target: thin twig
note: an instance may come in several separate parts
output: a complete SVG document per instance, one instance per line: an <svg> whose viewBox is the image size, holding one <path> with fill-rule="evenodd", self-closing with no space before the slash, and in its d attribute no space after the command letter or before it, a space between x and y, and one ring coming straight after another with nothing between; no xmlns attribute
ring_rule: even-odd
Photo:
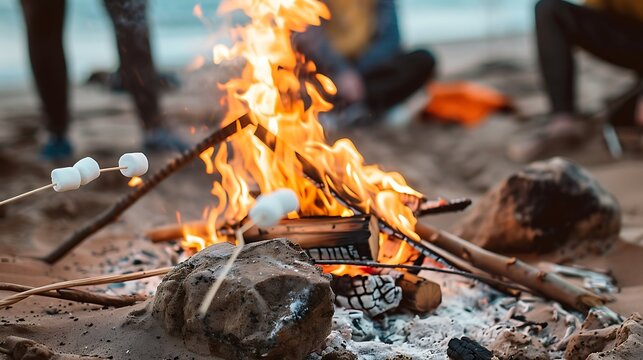
<svg viewBox="0 0 643 360"><path fill-rule="evenodd" d="M237 120L215 132L181 155L167 163L164 167L148 178L127 195L123 197L109 209L92 219L65 240L49 254L42 259L49 264L56 262L66 255L76 246L88 237L114 221L125 211L151 190L171 175L188 163L199 156L202 152L209 148L225 141L231 136L235 134L252 123L250 117L246 114Z"/></svg>
<svg viewBox="0 0 643 360"><path fill-rule="evenodd" d="M40 293L36 295L78 302L95 304L104 306L121 307L133 305L137 302L143 301L147 299L147 297L143 295L135 295L113 296L74 289L59 289L61 290ZM0 291L23 292L33 289L32 287L16 284L0 282Z"/></svg>
<svg viewBox="0 0 643 360"><path fill-rule="evenodd" d="M530 293L533 293L533 291L522 286L499 280L489 277L462 271L423 266L402 264L388 264L370 261L350 260L315 260L315 264L320 265L346 265L370 267L382 268L401 269L419 271L423 270L433 272L455 275L482 281L489 284L494 284L513 289Z"/></svg>
<svg viewBox="0 0 643 360"><path fill-rule="evenodd" d="M21 301L33 295L37 295L51 291L65 289L73 287L96 285L112 283L123 282L167 274L173 267L165 267L156 269L136 272L126 274L108 275L104 275L80 279L65 281L43 286L30 289L10 296L1 300L0 301L0 307L5 307Z"/></svg>

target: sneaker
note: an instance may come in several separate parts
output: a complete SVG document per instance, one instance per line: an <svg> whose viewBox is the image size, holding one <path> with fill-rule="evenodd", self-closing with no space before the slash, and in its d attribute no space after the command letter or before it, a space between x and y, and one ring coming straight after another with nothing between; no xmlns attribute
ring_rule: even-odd
<svg viewBox="0 0 643 360"><path fill-rule="evenodd" d="M145 132L143 146L145 151L152 152L160 152L171 151L182 152L188 149L190 147L181 138L169 130L164 128L157 128Z"/></svg>
<svg viewBox="0 0 643 360"><path fill-rule="evenodd" d="M50 136L46 144L41 148L40 155L41 158L46 161L56 162L70 159L73 154L73 148L70 142L66 136Z"/></svg>

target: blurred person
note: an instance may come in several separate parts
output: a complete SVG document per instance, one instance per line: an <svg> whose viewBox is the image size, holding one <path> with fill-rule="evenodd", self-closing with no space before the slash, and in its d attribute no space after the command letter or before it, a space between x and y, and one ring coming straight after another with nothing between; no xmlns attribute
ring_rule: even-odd
<svg viewBox="0 0 643 360"><path fill-rule="evenodd" d="M384 122L391 125L404 125L425 108L428 98L425 86L434 73L436 61L433 55L424 49L406 53L402 50L396 9L394 0L325 0L331 13L331 19L323 22L320 26L310 28L304 33L295 35L295 44L299 50L314 61L321 72L329 76L337 86L338 92L333 102L336 108L334 125L345 126L360 121L367 120L372 115L382 117Z"/></svg>
<svg viewBox="0 0 643 360"><path fill-rule="evenodd" d="M41 152L43 158L49 160L62 160L71 156L74 151L68 137L68 129L70 121L69 96L69 85L63 40L63 34L66 4L66 0L21 0L27 33L28 47L32 70L38 93L41 100L49 137ZM160 110L158 85L159 83L152 56L146 12L147 0L104 0L104 4L113 24L120 62L119 72L124 86L131 94L144 128L144 148L149 151L160 150L181 150L186 146L166 128Z"/></svg>
<svg viewBox="0 0 643 360"><path fill-rule="evenodd" d="M574 49L580 48L611 64L632 70L640 77L643 73L643 0L586 0L584 5L577 5L561 0L540 0L535 6L537 46L542 78L550 105L551 115L549 123L538 132L509 146L509 156L517 160L531 160L542 155L546 152L556 151L579 143L588 136L589 124L582 119L576 106ZM643 98L639 97L634 121L643 127Z"/></svg>

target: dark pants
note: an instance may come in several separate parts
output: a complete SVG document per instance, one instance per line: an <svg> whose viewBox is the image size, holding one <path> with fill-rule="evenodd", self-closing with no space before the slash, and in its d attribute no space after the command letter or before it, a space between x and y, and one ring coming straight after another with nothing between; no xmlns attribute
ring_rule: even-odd
<svg viewBox="0 0 643 360"><path fill-rule="evenodd" d="M574 47L579 47L603 60L615 65L643 73L643 23L630 18L582 6L575 5L562 0L540 0L536 6L536 22L537 42L540 64L545 87L553 113L575 113L575 74L573 53Z"/></svg>
<svg viewBox="0 0 643 360"><path fill-rule="evenodd" d="M436 62L432 54L424 50L419 50L406 54L401 54L372 70L362 74L365 83L366 91L366 101L370 109L379 110L386 109L404 100L426 84L429 79L433 76Z"/></svg>
<svg viewBox="0 0 643 360"><path fill-rule="evenodd" d="M63 32L65 16L65 0L21 0L27 31L29 53L34 78L46 118L47 128L53 136L62 136L66 133L70 117L69 112L69 101L68 80L63 43ZM132 95L140 117L146 128L158 127L160 120L158 93L158 80L152 57L146 15L147 0L103 0L113 23L120 60L120 73L125 86Z"/></svg>

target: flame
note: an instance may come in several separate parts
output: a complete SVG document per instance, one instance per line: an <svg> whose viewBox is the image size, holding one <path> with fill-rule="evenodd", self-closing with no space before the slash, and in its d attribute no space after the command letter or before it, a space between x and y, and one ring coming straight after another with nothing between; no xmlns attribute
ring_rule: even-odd
<svg viewBox="0 0 643 360"><path fill-rule="evenodd" d="M142 184L143 184L143 180L139 177L137 176L133 176L128 182L128 186L132 187L136 187Z"/></svg>
<svg viewBox="0 0 643 360"><path fill-rule="evenodd" d="M216 230L225 224L236 224L247 215L255 200L251 191L265 193L284 187L293 189L299 196L301 208L298 216L351 216L357 212L374 215L383 220L395 230L411 239L419 239L414 230L417 219L403 200L409 197L422 198L421 194L410 187L399 173L382 171L377 165L367 165L351 140L341 139L331 145L327 143L323 128L318 120L319 113L331 110L333 105L324 98L336 93L337 89L330 78L316 71L316 65L294 50L291 39L294 32L302 32L309 26L319 26L322 20L330 18L329 10L323 2L316 0L223 0L218 10L219 15L241 10L252 20L232 32L236 41L232 46L216 45L212 51L214 64L238 58L245 60L245 66L240 76L217 86L226 93L222 102L228 109L221 126L226 126L245 113L249 113L252 121L266 128L278 138L272 149L254 135L254 127L250 126L234 135L229 142L215 150L211 148L200 154L209 175L217 170L222 179L213 182L211 192L217 203L207 211L207 233L204 237L185 229L185 246L197 250L221 240ZM314 166L324 184L315 184L304 175L304 165L298 155ZM402 243L396 253L389 261L405 262L413 252L407 244ZM337 193L351 204L350 209L336 199ZM347 272L348 268L328 268L333 273Z"/></svg>

